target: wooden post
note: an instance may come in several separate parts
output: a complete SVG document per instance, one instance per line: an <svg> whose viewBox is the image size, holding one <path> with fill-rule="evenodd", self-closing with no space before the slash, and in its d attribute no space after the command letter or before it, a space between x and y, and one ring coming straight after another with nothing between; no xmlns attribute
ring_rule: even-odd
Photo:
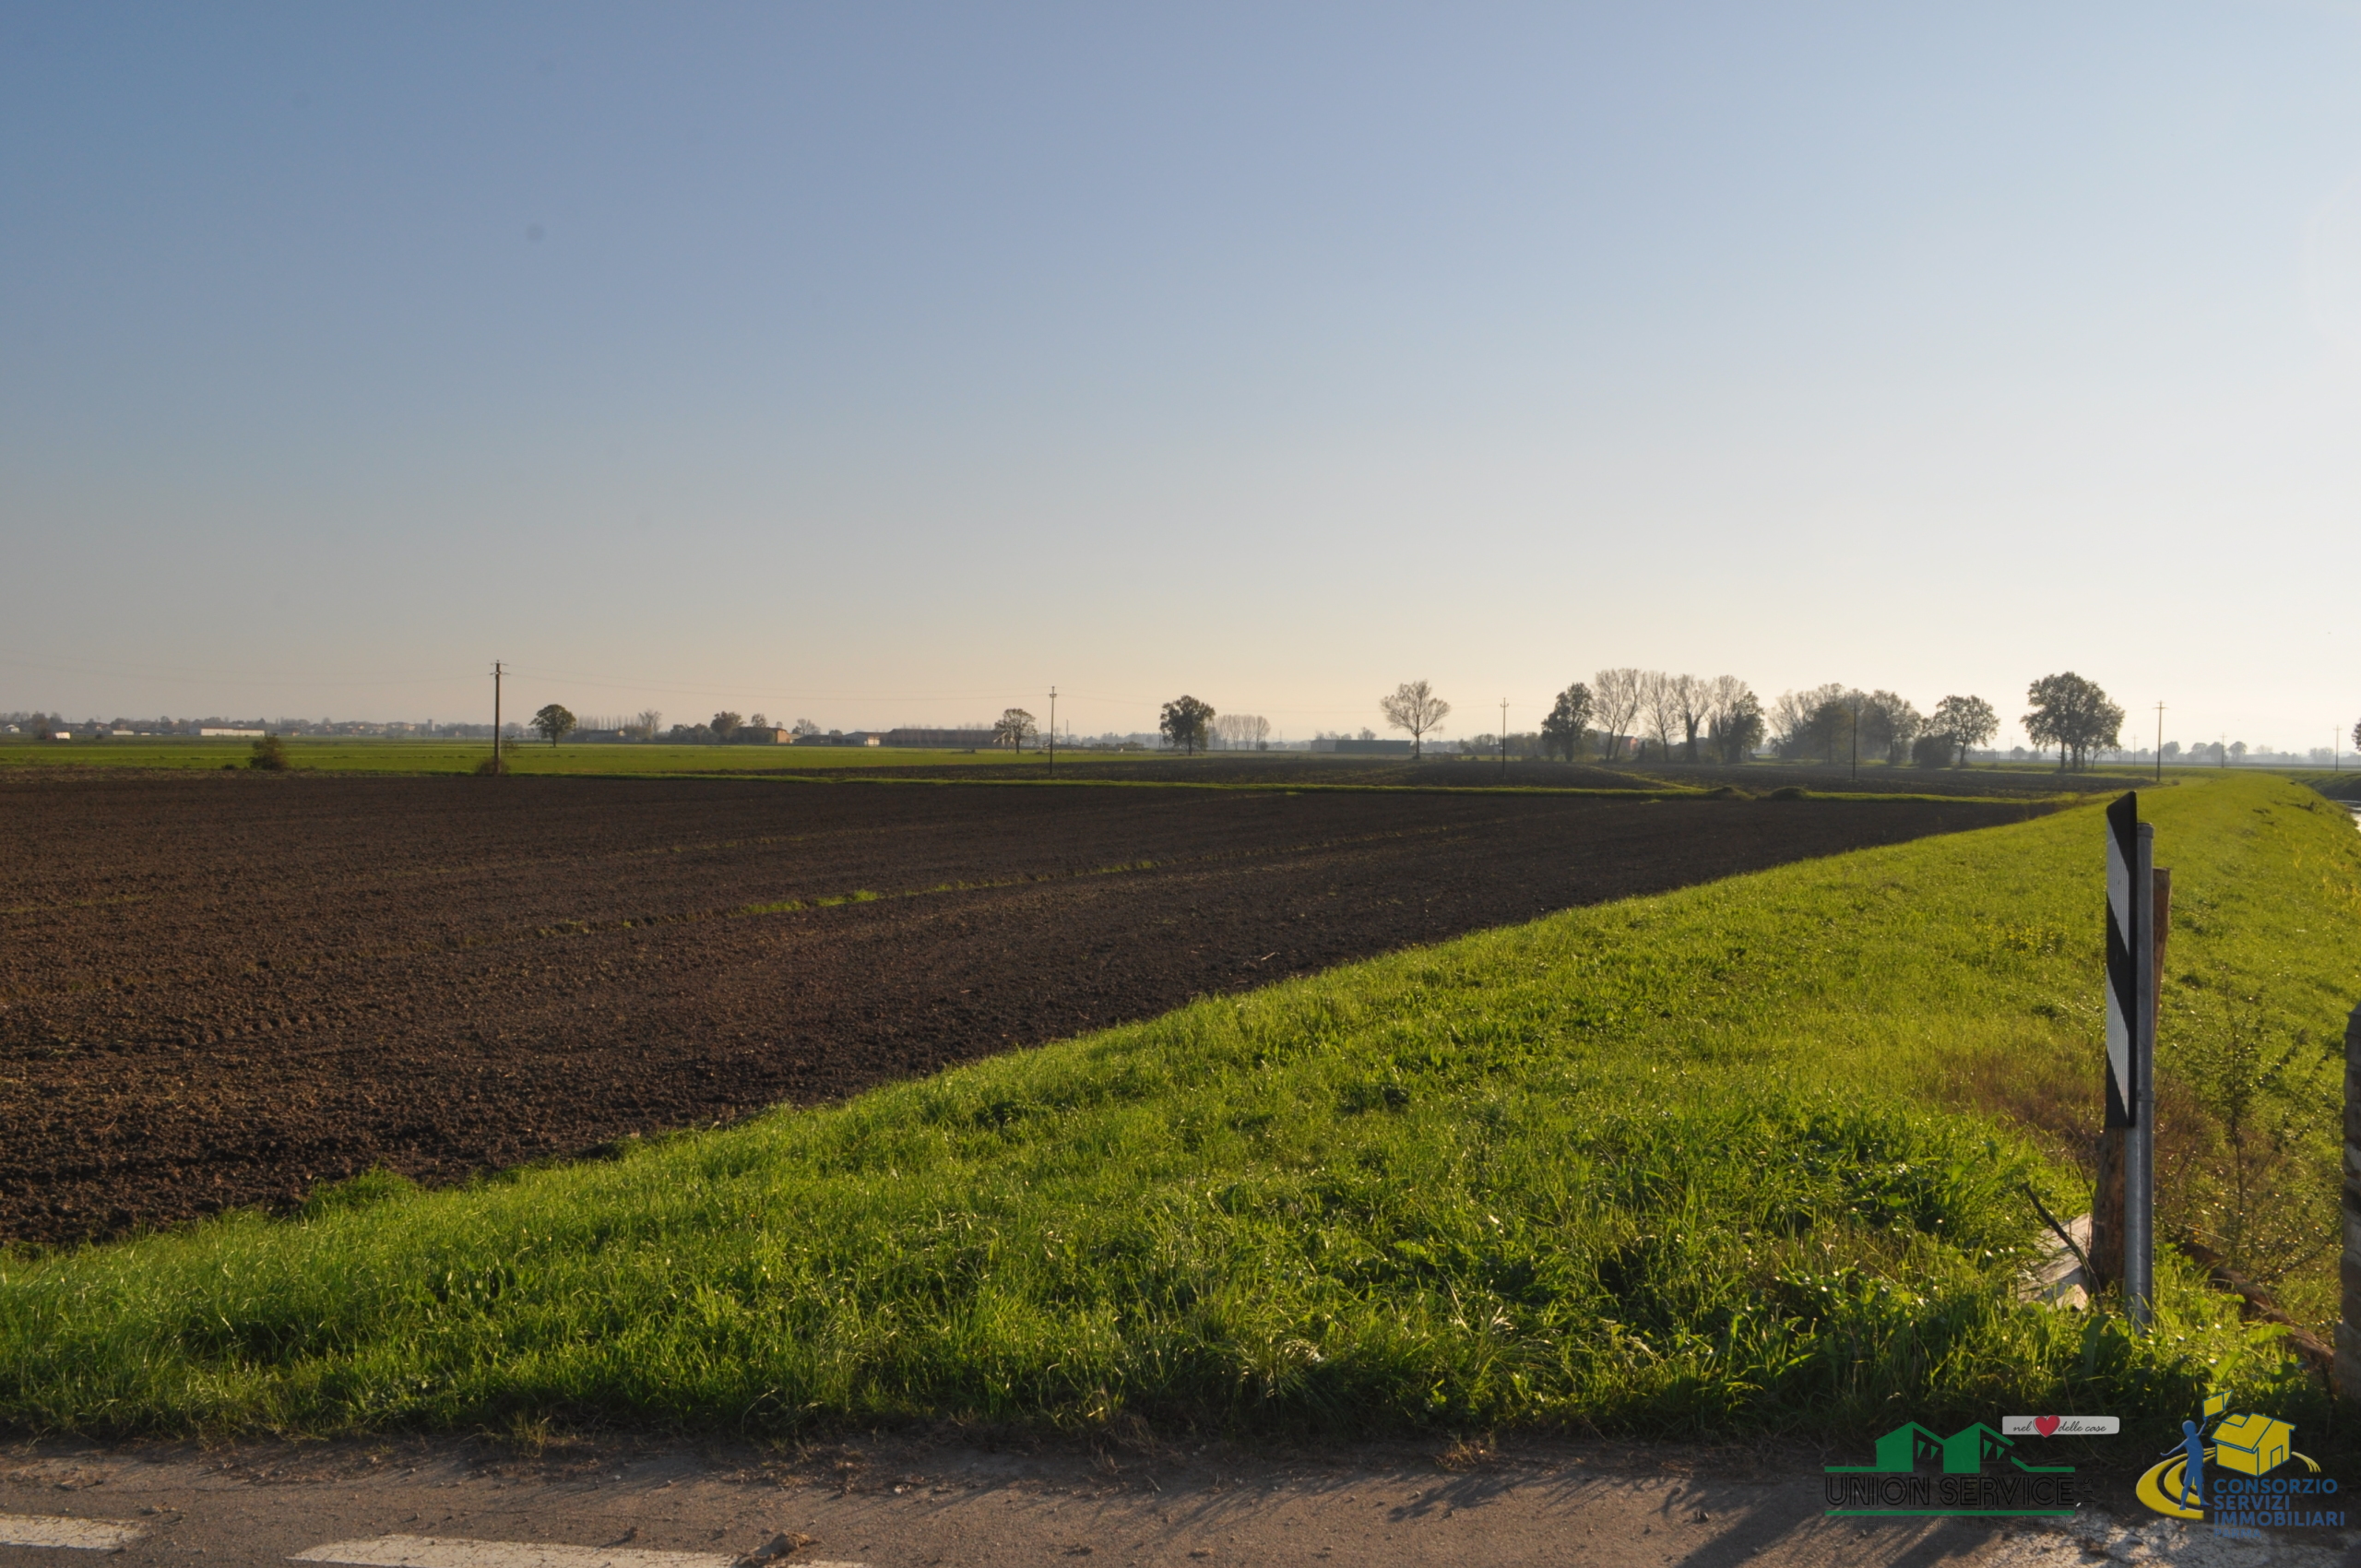
<svg viewBox="0 0 2361 1568"><path fill-rule="evenodd" d="M2333 1384L2342 1400L2361 1404L2361 1007L2355 1008L2347 1028L2342 1206L2342 1313L2335 1331Z"/></svg>
<svg viewBox="0 0 2361 1568"><path fill-rule="evenodd" d="M2090 1258L2095 1287L2120 1283L2123 1277L2123 1227L2126 1199L2124 1160L2125 1127L2103 1127L2099 1135ZM2154 985L2152 999L2153 1016L2162 1019L2161 1001L2170 923L2170 869L2155 868L2153 873L2153 936ZM2348 1275L2361 1278L2361 1262L2348 1267ZM2348 1205L2361 1201L2348 1197ZM2361 1174L2361 1164L2353 1170Z"/></svg>
<svg viewBox="0 0 2361 1568"><path fill-rule="evenodd" d="M2093 1200L2091 1262L2094 1289L2119 1283L2122 1277L2125 1187L2123 1159L2126 1128L2105 1126L2098 1135L2096 1177Z"/></svg>

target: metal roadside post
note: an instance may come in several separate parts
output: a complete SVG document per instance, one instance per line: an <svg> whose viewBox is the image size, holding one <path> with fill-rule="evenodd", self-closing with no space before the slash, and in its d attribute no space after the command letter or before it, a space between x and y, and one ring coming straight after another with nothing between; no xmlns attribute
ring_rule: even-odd
<svg viewBox="0 0 2361 1568"><path fill-rule="evenodd" d="M2361 1404L2361 1005L2349 1016L2345 1041L2341 1265L2342 1308L2334 1336L2333 1383L2341 1400L2349 1405Z"/></svg>
<svg viewBox="0 0 2361 1568"><path fill-rule="evenodd" d="M2130 1319L2142 1331L2153 1321L2153 1055L2162 956L2156 916L2159 876L2153 866L2153 828L2139 822L2136 791L2118 798L2106 811L2106 1099L2099 1189L2094 1201L2095 1264L2099 1272L2120 1281Z"/></svg>

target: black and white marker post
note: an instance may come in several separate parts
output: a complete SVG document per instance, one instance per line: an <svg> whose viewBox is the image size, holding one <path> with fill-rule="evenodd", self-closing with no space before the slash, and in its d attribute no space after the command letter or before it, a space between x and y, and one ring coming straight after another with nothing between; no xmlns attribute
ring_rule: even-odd
<svg viewBox="0 0 2361 1568"><path fill-rule="evenodd" d="M2145 1330L2153 1321L2153 1053L2155 1025L2153 827L2139 822L2137 794L2126 793L2107 808L2106 865L2107 902L2106 1025L2106 1126L2123 1129L2122 1289L2134 1327Z"/></svg>

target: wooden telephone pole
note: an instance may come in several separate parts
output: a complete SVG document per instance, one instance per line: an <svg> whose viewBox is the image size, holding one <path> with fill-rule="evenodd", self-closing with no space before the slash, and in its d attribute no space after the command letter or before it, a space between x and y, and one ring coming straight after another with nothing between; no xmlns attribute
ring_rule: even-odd
<svg viewBox="0 0 2361 1568"><path fill-rule="evenodd" d="M495 684L494 720L492 742L492 772L496 777L504 772L504 763L502 754L502 723L501 702L502 680L504 671L502 661L495 661L492 671Z"/></svg>

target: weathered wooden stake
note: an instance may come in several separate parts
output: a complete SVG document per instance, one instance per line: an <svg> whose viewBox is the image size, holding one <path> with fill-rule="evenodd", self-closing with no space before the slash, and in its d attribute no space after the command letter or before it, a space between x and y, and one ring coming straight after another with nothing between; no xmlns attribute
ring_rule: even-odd
<svg viewBox="0 0 2361 1568"><path fill-rule="evenodd" d="M2124 1152L2125 1128L2111 1125L2101 1128L2097 1148L2097 1170L2093 1200L2091 1261L2094 1289L2119 1283L2123 1274Z"/></svg>

